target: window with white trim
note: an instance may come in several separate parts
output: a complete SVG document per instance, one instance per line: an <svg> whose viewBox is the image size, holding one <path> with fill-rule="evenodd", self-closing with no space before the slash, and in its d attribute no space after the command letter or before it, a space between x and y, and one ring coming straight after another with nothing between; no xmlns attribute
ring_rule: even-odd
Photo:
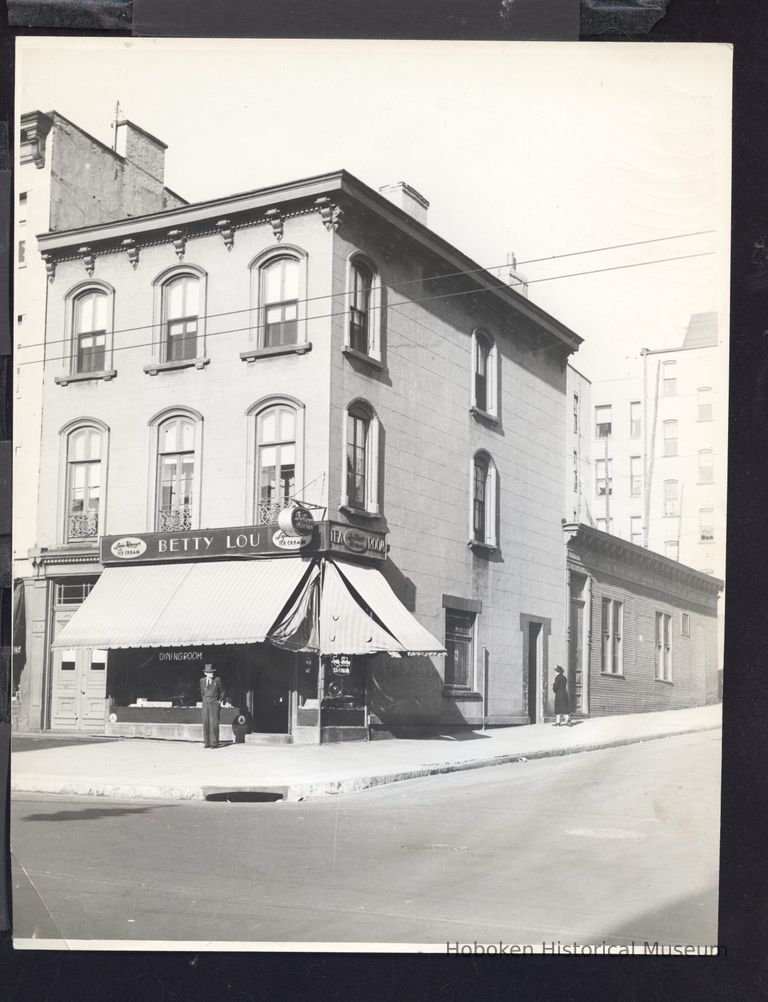
<svg viewBox="0 0 768 1002"><path fill-rule="evenodd" d="M675 561L679 560L679 541L675 540L669 540L664 543L664 556Z"/></svg>
<svg viewBox="0 0 768 1002"><path fill-rule="evenodd" d="M710 484L714 482L713 461L713 452L710 448L698 451L698 483L703 484Z"/></svg>
<svg viewBox="0 0 768 1002"><path fill-rule="evenodd" d="M450 608L445 608L445 641L446 653L444 682L449 687L471 690L474 684L475 662L475 633L476 613Z"/></svg>
<svg viewBox="0 0 768 1002"><path fill-rule="evenodd" d="M669 479L664 481L663 486L663 513L666 517L679 515L679 482L674 479Z"/></svg>
<svg viewBox="0 0 768 1002"><path fill-rule="evenodd" d="M700 387L697 392L697 421L711 421L713 418L712 401L712 387Z"/></svg>
<svg viewBox="0 0 768 1002"><path fill-rule="evenodd" d="M639 438L641 434L642 421L641 408L641 401L634 401L630 403L630 438Z"/></svg>
<svg viewBox="0 0 768 1002"><path fill-rule="evenodd" d="M681 636L690 638L690 614L683 612L681 615Z"/></svg>
<svg viewBox="0 0 768 1002"><path fill-rule="evenodd" d="M642 457L638 456L630 456L630 495L633 497L639 497L642 493L642 482L643 478Z"/></svg>
<svg viewBox="0 0 768 1002"><path fill-rule="evenodd" d="M106 346L108 319L108 296L103 290L87 289L77 295L73 301L73 372L80 374L102 372L105 368Z"/></svg>
<svg viewBox="0 0 768 1002"><path fill-rule="evenodd" d="M710 544L714 542L714 510L711 508L699 509L699 543Z"/></svg>
<svg viewBox="0 0 768 1002"><path fill-rule="evenodd" d="M595 408L595 438L606 438L611 436L612 432L612 405L597 405Z"/></svg>
<svg viewBox="0 0 768 1002"><path fill-rule="evenodd" d="M274 347L298 343L300 261L292 256L285 255L270 260L260 268L261 298L261 313L262 343L265 348Z"/></svg>
<svg viewBox="0 0 768 1002"><path fill-rule="evenodd" d="M676 362L672 360L667 360L662 363L662 395L665 397L672 397L677 395L677 375Z"/></svg>
<svg viewBox="0 0 768 1002"><path fill-rule="evenodd" d="M494 548L498 546L497 509L498 505L498 484L496 467L492 458L486 451L480 451L473 456L471 485L472 495L471 528L470 544Z"/></svg>
<svg viewBox="0 0 768 1002"><path fill-rule="evenodd" d="M193 527L193 509L195 490L197 423L188 415L175 415L167 418L158 425L156 497L156 526L158 531L168 531L187 530Z"/></svg>
<svg viewBox="0 0 768 1002"><path fill-rule="evenodd" d="M342 506L370 514L379 514L378 455L379 423L374 411L366 401L355 401L346 409L344 427L344 447L345 461Z"/></svg>
<svg viewBox="0 0 768 1002"><path fill-rule="evenodd" d="M162 360L166 362L177 362L195 359L198 355L198 345L200 302L200 278L194 274L179 274L166 281L162 288L162 315L163 329Z"/></svg>
<svg viewBox="0 0 768 1002"><path fill-rule="evenodd" d="M636 545L642 545L642 516L630 516L630 541Z"/></svg>
<svg viewBox="0 0 768 1002"><path fill-rule="evenodd" d="M488 332L480 328L472 333L472 408L484 414L498 417L497 398L497 349L494 341Z"/></svg>
<svg viewBox="0 0 768 1002"><path fill-rule="evenodd" d="M613 599L603 598L601 606L601 673L612 675L623 675L623 602Z"/></svg>
<svg viewBox="0 0 768 1002"><path fill-rule="evenodd" d="M656 611L655 618L655 676L657 680L672 681L671 632L671 615Z"/></svg>
<svg viewBox="0 0 768 1002"><path fill-rule="evenodd" d="M675 420L668 420L663 422L663 455L666 457L674 457L678 455L678 422Z"/></svg>
<svg viewBox="0 0 768 1002"><path fill-rule="evenodd" d="M103 429L92 425L83 425L68 431L66 439L66 514L65 537L67 542L94 540L100 535L100 513L102 505L102 454L104 450Z"/></svg>
<svg viewBox="0 0 768 1002"><path fill-rule="evenodd" d="M282 403L262 410L256 417L256 504L255 523L260 524L272 524L276 522L280 511L286 507L296 491L297 435L297 415L294 407Z"/></svg>
<svg viewBox="0 0 768 1002"><path fill-rule="evenodd" d="M595 462L595 473L596 495L599 497L611 496L613 492L612 469L612 459L597 459Z"/></svg>

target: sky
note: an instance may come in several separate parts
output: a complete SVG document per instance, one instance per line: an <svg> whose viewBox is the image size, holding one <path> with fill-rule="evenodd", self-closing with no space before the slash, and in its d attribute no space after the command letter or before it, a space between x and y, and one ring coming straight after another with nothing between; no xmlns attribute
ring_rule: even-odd
<svg viewBox="0 0 768 1002"><path fill-rule="evenodd" d="M726 353L729 255L731 49L727 45L289 40L216 40L24 38L17 52L17 112L56 110L110 146L116 101L123 114L167 143L166 185L193 202L343 168L374 188L404 180L430 200L428 225L483 266L502 266L512 250L530 283L530 298L585 339L573 363L594 381L614 375L639 349L678 345L692 313L718 311ZM708 255L656 264L646 262L692 254ZM576 277L572 273L607 268L620 269ZM621 243L633 246L579 255Z"/></svg>

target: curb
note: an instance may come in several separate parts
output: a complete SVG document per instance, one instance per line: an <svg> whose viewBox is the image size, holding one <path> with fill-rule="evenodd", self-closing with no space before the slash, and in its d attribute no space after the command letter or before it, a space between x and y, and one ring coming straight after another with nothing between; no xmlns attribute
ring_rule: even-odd
<svg viewBox="0 0 768 1002"><path fill-rule="evenodd" d="M89 781L62 781L50 776L27 777L11 783L13 793L31 793L128 800L153 800L204 801L209 794L285 791L284 800L290 802L363 791L408 780L509 764L603 750L688 734L720 730L722 725L718 723L669 730L659 733L610 740L575 746L535 750L527 753L510 752L486 758L446 763L429 764L395 772L303 783L287 781L261 784L245 783L194 785L145 786L101 783Z"/></svg>

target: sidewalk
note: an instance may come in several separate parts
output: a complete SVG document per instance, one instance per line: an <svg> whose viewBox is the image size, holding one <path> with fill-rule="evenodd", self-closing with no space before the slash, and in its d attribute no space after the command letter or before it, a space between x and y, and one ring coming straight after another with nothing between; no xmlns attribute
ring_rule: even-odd
<svg viewBox="0 0 768 1002"><path fill-rule="evenodd" d="M721 727L721 705L680 710L588 719L571 728L557 728L549 724L490 729L423 739L395 739L310 746L228 745L215 750L204 750L200 744L137 739L82 741L48 747L44 737L12 753L11 782L13 791L129 799L174 800L203 799L211 794L231 792L276 793L291 801L359 790L412 778L601 749Z"/></svg>

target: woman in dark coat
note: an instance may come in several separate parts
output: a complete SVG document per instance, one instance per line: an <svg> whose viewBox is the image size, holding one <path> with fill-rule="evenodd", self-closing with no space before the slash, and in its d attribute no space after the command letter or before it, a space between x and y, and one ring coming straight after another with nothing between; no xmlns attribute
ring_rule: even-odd
<svg viewBox="0 0 768 1002"><path fill-rule="evenodd" d="M555 726L560 726L562 722L565 726L571 726L570 713L570 701L567 689L567 681L562 666L556 665L556 676L553 685L553 690L555 694L555 703L554 707L556 718Z"/></svg>

